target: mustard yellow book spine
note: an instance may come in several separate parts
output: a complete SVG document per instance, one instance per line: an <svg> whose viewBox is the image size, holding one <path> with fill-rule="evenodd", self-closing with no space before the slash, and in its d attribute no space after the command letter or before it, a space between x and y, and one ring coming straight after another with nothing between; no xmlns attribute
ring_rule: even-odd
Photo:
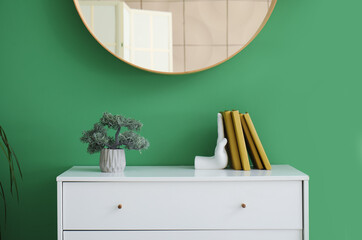
<svg viewBox="0 0 362 240"><path fill-rule="evenodd" d="M228 142L229 153L231 162L231 167L236 170L241 170L241 164L240 157L238 151L234 129L232 120L231 113L230 111L226 111L222 113L224 121L225 130Z"/></svg>
<svg viewBox="0 0 362 240"><path fill-rule="evenodd" d="M244 116L249 129L259 154L262 162L266 170L271 170L271 166L264 149L259 138L254 125L248 113L245 113Z"/></svg>
<svg viewBox="0 0 362 240"><path fill-rule="evenodd" d="M240 115L239 111L235 110L231 112L232 119L235 132L236 139L238 150L240 156L242 169L246 171L250 171L250 165L247 150L245 140L241 123L240 119Z"/></svg>
<svg viewBox="0 0 362 240"><path fill-rule="evenodd" d="M254 142L252 138L251 134L244 117L244 114L240 114L240 119L241 123L244 133L247 149L250 157L253 164L253 167L257 169L264 169L264 168Z"/></svg>

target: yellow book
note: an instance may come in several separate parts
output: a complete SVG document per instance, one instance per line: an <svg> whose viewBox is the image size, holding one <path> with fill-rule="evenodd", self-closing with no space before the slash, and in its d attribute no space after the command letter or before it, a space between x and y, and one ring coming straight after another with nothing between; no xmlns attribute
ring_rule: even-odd
<svg viewBox="0 0 362 240"><path fill-rule="evenodd" d="M245 119L244 116L244 114L240 114L240 119L241 123L244 133L247 149L250 157L253 164L254 168L258 169L262 169L264 168L254 142L253 140Z"/></svg>
<svg viewBox="0 0 362 240"><path fill-rule="evenodd" d="M250 170L250 165L247 151L246 146L245 140L243 132L243 129L241 124L240 115L239 111L235 110L231 112L232 119L235 132L236 140L237 145L241 161L241 165L243 170L248 171Z"/></svg>
<svg viewBox="0 0 362 240"><path fill-rule="evenodd" d="M254 125L248 113L245 113L244 116L245 119L250 132L257 149L262 162L266 170L271 170L271 166L264 149L259 138Z"/></svg>
<svg viewBox="0 0 362 240"><path fill-rule="evenodd" d="M224 124L226 136L228 141L229 157L231 163L231 167L236 170L241 170L241 164L240 157L238 151L234 129L232 120L231 113L230 111L225 111L221 113L223 114Z"/></svg>

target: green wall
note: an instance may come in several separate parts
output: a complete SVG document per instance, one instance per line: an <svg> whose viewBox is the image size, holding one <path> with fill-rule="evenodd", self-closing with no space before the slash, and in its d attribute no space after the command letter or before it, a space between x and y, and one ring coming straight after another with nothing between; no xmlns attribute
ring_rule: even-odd
<svg viewBox="0 0 362 240"><path fill-rule="evenodd" d="M216 112L225 109L237 109L250 112L272 164L289 164L309 174L311 178L310 193L310 209L311 239L359 239L362 195L360 190L362 162L361 51L360 11L362 2L343 2L335 0L279 0L270 20L255 40L241 53L222 65L206 71L189 75L171 76L154 74L131 67L115 58L101 47L86 30L75 9L72 0L53 1L45 0L27 1L0 1L0 123L6 130L9 138L21 162L24 178L20 188L21 195L20 204L8 195L8 221L4 239L32 239L43 240L56 239L56 176L73 165L97 165L99 156L86 154L86 146L79 141L82 130L88 129L106 111L123 114L140 120L145 124L142 132L151 142L151 148L141 154L134 152L127 152L128 165L192 165L194 155L212 155L216 139ZM4 161L0 161L0 176L2 181L8 181L8 170Z"/></svg>

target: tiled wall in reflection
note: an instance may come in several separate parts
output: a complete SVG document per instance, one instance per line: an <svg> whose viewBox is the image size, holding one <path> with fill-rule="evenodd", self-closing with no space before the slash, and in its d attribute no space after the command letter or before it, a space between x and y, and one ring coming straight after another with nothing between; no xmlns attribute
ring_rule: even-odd
<svg viewBox="0 0 362 240"><path fill-rule="evenodd" d="M256 32L262 23L267 13L272 0L127 0L126 3L132 8L151 10L166 11L172 12L173 20L173 40L174 72L190 71L206 67L214 64L225 59L241 49Z"/></svg>

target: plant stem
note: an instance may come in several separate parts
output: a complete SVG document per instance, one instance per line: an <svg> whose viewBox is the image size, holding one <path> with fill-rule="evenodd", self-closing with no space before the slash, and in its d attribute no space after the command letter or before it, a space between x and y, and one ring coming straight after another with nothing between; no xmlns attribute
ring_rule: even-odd
<svg viewBox="0 0 362 240"><path fill-rule="evenodd" d="M112 147L113 149L117 148L117 147L119 144L119 135L121 128L122 127L119 127L116 132L115 137L115 142L113 146Z"/></svg>

